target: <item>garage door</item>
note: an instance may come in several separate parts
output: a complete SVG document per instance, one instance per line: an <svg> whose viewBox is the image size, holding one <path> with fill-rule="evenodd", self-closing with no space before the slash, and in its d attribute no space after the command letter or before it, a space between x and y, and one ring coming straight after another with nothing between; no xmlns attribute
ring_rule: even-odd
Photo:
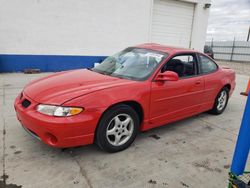
<svg viewBox="0 0 250 188"><path fill-rule="evenodd" d="M184 47L188 48L190 45L193 19L194 15L194 8L195 4L181 1L171 0L154 0L153 14L152 19L151 38L152 42L169 45L176 46Z"/></svg>

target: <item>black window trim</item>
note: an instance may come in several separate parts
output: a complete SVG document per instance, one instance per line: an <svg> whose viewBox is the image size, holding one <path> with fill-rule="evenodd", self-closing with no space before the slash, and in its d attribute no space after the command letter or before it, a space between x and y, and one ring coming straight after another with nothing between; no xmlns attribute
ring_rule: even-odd
<svg viewBox="0 0 250 188"><path fill-rule="evenodd" d="M218 71L219 70L219 66L218 65L213 59L206 55L201 53L196 53L196 54L198 61L198 75L203 76L201 75L206 75L214 73ZM201 60L200 56L203 56L207 58L211 61L217 66L216 70L206 73L202 73L201 68Z"/></svg>
<svg viewBox="0 0 250 188"><path fill-rule="evenodd" d="M199 73L198 58L197 54L194 52L183 52L175 54L173 56L169 57L169 60L164 63L163 64L156 75L160 72L161 72L162 69L169 61L177 56L182 56L189 55L193 56L193 57L195 61L195 66L196 70L195 71L195 75L182 77L179 77L179 80L185 79L192 78L200 76Z"/></svg>

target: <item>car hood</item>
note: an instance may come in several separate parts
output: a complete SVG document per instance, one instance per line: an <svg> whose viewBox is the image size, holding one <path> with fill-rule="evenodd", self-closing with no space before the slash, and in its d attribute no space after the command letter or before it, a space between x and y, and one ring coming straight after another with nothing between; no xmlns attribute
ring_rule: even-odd
<svg viewBox="0 0 250 188"><path fill-rule="evenodd" d="M56 73L51 75L34 81L28 84L24 89L24 93L33 100L39 103L52 104L56 105L60 105L67 101L89 93L108 88L128 84L135 81L123 79L118 78L100 74L86 69L79 69L81 70L68 71Z"/></svg>

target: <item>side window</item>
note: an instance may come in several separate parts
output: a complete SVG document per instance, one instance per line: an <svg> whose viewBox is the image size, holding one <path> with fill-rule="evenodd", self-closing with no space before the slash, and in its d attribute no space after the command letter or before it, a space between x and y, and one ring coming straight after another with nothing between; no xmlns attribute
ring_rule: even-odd
<svg viewBox="0 0 250 188"><path fill-rule="evenodd" d="M162 69L161 72L170 71L176 72L179 76L180 77L187 77L196 75L196 60L194 56L192 55L177 55L166 63Z"/></svg>
<svg viewBox="0 0 250 188"><path fill-rule="evenodd" d="M200 54L199 53L200 63L200 69L201 73L208 73L216 71L218 68L216 64L211 60L205 56L204 56Z"/></svg>

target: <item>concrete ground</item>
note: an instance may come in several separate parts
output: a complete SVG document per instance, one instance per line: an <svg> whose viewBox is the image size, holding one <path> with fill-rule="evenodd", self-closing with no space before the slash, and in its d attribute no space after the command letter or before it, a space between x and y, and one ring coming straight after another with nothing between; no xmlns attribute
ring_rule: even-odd
<svg viewBox="0 0 250 188"><path fill-rule="evenodd" d="M122 152L112 154L106 153L100 150L94 145L76 148L72 148L64 150L52 148L43 144L29 135L25 132L16 118L13 106L13 102L15 98L25 85L31 80L48 75L50 73L27 75L20 73L15 73L11 74L0 74L0 157L0 187L13 188L21 187L24 188L43 188L53 187L64 188L73 187L77 188L130 187L161 187L182 188L205 187L213 188L226 187L227 183L228 173L246 99L247 98L238 94L245 89L249 76L237 74L237 86L225 112L219 116L215 116L205 113L140 134L130 148ZM5 179L6 186L2 180ZM247 168L250 169L249 162Z"/></svg>
<svg viewBox="0 0 250 188"><path fill-rule="evenodd" d="M241 74L248 75L249 77L250 73L250 59L249 62L238 62L222 61L215 61L221 66L226 66L231 68L234 69L237 74Z"/></svg>

